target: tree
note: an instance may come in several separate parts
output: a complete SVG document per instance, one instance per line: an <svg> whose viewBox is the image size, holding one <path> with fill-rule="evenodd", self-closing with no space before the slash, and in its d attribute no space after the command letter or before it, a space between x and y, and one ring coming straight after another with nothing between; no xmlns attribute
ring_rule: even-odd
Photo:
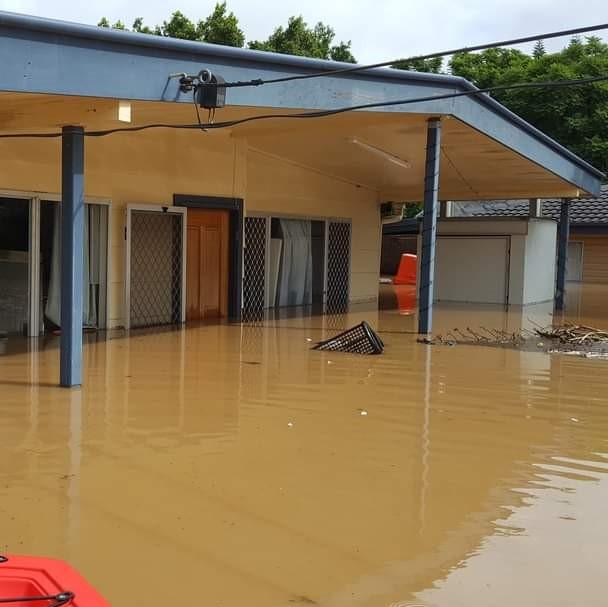
<svg viewBox="0 0 608 607"><path fill-rule="evenodd" d="M239 27L238 19L233 12L228 12L227 5L224 1L216 4L212 13L205 19L199 21L197 25L180 11L175 11L168 21L164 21L162 25L152 28L144 24L142 17L135 18L131 29L135 32L196 41L202 41L229 46L244 47L245 37L243 32ZM112 26L106 17L102 17L97 26L124 30L127 29L123 23L118 21Z"/></svg>
<svg viewBox="0 0 608 607"><path fill-rule="evenodd" d="M533 52L532 54L535 59L539 59L540 58L546 54L544 43L542 40L538 40L535 44L534 47Z"/></svg>
<svg viewBox="0 0 608 607"><path fill-rule="evenodd" d="M250 42L248 47L255 49L354 63L355 59L352 54L350 41L332 45L335 35L334 29L320 22L310 29L303 19L303 17L290 17L286 28L277 27L267 40ZM135 19L131 28L135 32L196 41L201 41L235 47L243 47L245 43L245 36L239 25L238 19L234 13L228 11L226 0L216 3L211 15L196 24L180 11L174 11L169 20L152 28L145 25L141 16ZM126 30L124 24L118 20L113 26L106 17L102 17L97 26Z"/></svg>
<svg viewBox="0 0 608 607"><path fill-rule="evenodd" d="M439 58L427 59L413 59L409 61L404 61L396 63L391 67L397 69L421 72L433 73L437 74L442 72L443 60L440 56Z"/></svg>
<svg viewBox="0 0 608 607"><path fill-rule="evenodd" d="M350 49L351 43L340 42L338 45L331 46L336 32L330 27L319 21L313 28L309 28L302 16L291 16L285 29L281 26L277 27L267 40L261 41L253 41L249 43L249 48L258 50L324 59L332 59L354 63L355 61Z"/></svg>
<svg viewBox="0 0 608 607"><path fill-rule="evenodd" d="M143 17L137 17L134 21L132 26L132 30L137 33L154 34L155 32L153 29L143 24Z"/></svg>
<svg viewBox="0 0 608 607"><path fill-rule="evenodd" d="M499 84L504 84L514 82L523 82L529 64L531 60L530 56L516 49L494 48L478 53L459 53L453 56L449 65L451 72L455 75L461 76L472 82L482 89Z"/></svg>
<svg viewBox="0 0 608 607"><path fill-rule="evenodd" d="M98 25L100 27L115 29L120 30L126 30L127 28L125 27L124 23L120 21L116 21L112 26L109 21L106 17L102 17L99 22Z"/></svg>
<svg viewBox="0 0 608 607"><path fill-rule="evenodd" d="M537 88L495 92L494 96L510 109L603 171L608 171L608 83L602 82L579 86L556 89ZM511 83L553 81L585 78L608 74L608 45L596 37L590 37L583 41L577 38L571 40L567 47L558 52L539 54L533 57L517 51L505 49L491 49L477 54L465 53L454 56L450 64L452 73L466 78L481 88Z"/></svg>
<svg viewBox="0 0 608 607"><path fill-rule="evenodd" d="M167 37L189 40L200 40L196 25L180 11L175 11L171 16L170 21L164 21L162 26L156 28L157 33L162 36Z"/></svg>
<svg viewBox="0 0 608 607"><path fill-rule="evenodd" d="M214 10L205 20L199 21L197 28L199 39L206 41L204 42L236 47L243 47L245 42L245 36L243 32L239 27L238 19L233 12L227 13L227 5L225 1L216 4Z"/></svg>
<svg viewBox="0 0 608 607"><path fill-rule="evenodd" d="M356 63L356 60L351 51L351 42L350 39L347 43L342 41L338 44L330 48L330 58L335 61L350 63Z"/></svg>

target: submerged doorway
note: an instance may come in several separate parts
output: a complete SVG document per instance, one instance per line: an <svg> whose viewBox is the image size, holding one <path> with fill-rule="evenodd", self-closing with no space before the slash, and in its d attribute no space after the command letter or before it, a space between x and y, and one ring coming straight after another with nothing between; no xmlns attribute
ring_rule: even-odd
<svg viewBox="0 0 608 607"><path fill-rule="evenodd" d="M261 319L270 309L279 314L289 313L288 310L307 310L313 313L341 313L347 310L350 298L351 224L350 219L319 219L288 217L274 217L267 215L250 215L245 218L244 268L243 283L243 312L248 319Z"/></svg>
<svg viewBox="0 0 608 607"><path fill-rule="evenodd" d="M317 311L322 311L324 295L325 269L325 221L315 220L287 218L271 218L270 223L268 299L268 308L277 308L311 306Z"/></svg>
<svg viewBox="0 0 608 607"><path fill-rule="evenodd" d="M229 212L225 210L214 210L189 208L187 214L186 313L186 321L195 321L226 317L228 313L229 244Z"/></svg>
<svg viewBox="0 0 608 607"><path fill-rule="evenodd" d="M30 291L30 201L26 199L6 198L0 198L0 337L10 334L27 334L29 321Z"/></svg>
<svg viewBox="0 0 608 607"><path fill-rule="evenodd" d="M242 278L243 266L243 200L239 198L174 194L173 199L175 208L182 208L186 213L186 254L185 319L193 321L223 317L238 321L241 317Z"/></svg>

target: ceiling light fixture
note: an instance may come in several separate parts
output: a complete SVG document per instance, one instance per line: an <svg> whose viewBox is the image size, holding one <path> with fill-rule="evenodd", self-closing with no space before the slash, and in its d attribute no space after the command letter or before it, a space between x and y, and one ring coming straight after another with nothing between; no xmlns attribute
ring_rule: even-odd
<svg viewBox="0 0 608 607"><path fill-rule="evenodd" d="M372 153L385 159L394 164L406 169L411 168L411 164L407 161L402 159L395 155L373 145L353 137L347 140L351 143L357 145Z"/></svg>

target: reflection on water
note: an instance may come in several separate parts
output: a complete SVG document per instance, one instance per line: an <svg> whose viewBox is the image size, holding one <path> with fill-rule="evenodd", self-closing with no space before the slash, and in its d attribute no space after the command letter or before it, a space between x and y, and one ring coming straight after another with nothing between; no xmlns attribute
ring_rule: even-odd
<svg viewBox="0 0 608 607"><path fill-rule="evenodd" d="M606 361L479 347L430 348L415 343L415 314L401 314L398 309L358 310L346 316L276 319L246 326L207 326L89 343L85 349L85 387L79 392L56 388L57 350L19 351L0 357L0 549L68 558L117 606L183 604L273 606L301 605L382 607L408 605L604 605L601 569L608 556L608 432L608 369ZM365 318L381 331L387 352L379 358L309 351L311 343ZM435 313L436 326L515 326L532 318L552 318L547 306L524 310L441 306ZM608 325L600 288L580 293L576 311L589 324Z"/></svg>

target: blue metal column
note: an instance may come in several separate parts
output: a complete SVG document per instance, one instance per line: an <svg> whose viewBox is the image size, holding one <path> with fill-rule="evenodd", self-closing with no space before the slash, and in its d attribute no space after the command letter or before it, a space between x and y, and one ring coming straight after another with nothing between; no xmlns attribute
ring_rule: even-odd
<svg viewBox="0 0 608 607"><path fill-rule="evenodd" d="M424 192L423 225L419 285L419 307L418 330L419 334L429 334L432 330L433 283L434 279L435 259L436 230L438 199L440 160L441 125L440 118L433 118L428 120Z"/></svg>
<svg viewBox="0 0 608 607"><path fill-rule="evenodd" d="M82 127L68 126L62 128L62 189L61 212L61 332L60 355L60 385L66 387L81 385L82 351L83 288L84 204L84 131Z"/></svg>
<svg viewBox="0 0 608 607"><path fill-rule="evenodd" d="M564 310L565 288L568 245L570 225L569 224L569 207L570 199L563 198L561 202L560 219L558 229L557 262L556 288L555 295L555 306L556 310Z"/></svg>

